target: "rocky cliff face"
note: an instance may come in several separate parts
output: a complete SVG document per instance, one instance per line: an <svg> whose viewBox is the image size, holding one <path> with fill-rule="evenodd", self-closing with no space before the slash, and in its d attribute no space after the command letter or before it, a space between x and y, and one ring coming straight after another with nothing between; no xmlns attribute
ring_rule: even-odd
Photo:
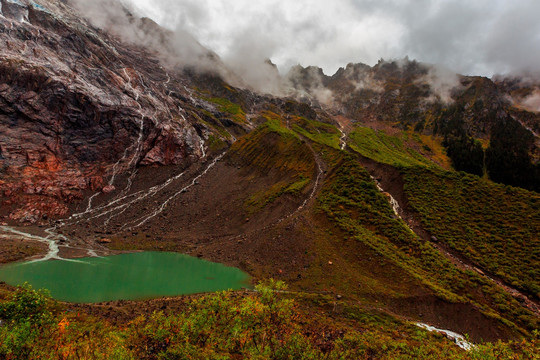
<svg viewBox="0 0 540 360"><path fill-rule="evenodd" d="M51 1L30 2L1 0L0 19L0 191L5 207L4 215L13 220L37 221L44 216L62 216L67 214L69 201L81 198L86 190L112 190L114 185L112 180L138 165L187 165L205 154L205 142L211 130L197 122L192 114L193 103L189 99L191 90L185 86L181 76L162 67L154 54L134 45L126 45L81 20L70 8L61 2Z"/></svg>
<svg viewBox="0 0 540 360"><path fill-rule="evenodd" d="M455 103L482 102L480 111L470 111L470 125L472 133L477 137L482 138L489 136L489 127L471 118L486 112L504 107L509 101L504 93L498 90L493 82L485 78L460 76L444 69L404 59L405 60L388 62L382 60L373 67L363 64L348 64L345 68L341 68L332 76L325 75L320 68L314 67L303 68L299 66L292 69L288 77L295 88L310 94L334 110L359 122L382 121L400 123L402 127L415 126L425 120L426 112L439 112L444 108L448 108ZM328 93L326 98L316 97L323 89Z"/></svg>

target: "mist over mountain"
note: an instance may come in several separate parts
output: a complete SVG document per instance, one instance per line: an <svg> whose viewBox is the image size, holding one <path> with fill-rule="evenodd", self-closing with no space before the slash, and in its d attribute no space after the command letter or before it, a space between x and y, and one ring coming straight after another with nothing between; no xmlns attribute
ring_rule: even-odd
<svg viewBox="0 0 540 360"><path fill-rule="evenodd" d="M224 1L200 2L187 0L177 1L158 0L150 4L144 1L131 0L126 2L136 5L144 15L152 18L169 29L183 28L193 34L204 44L215 51L224 59L232 57L247 44L257 43L257 47L252 47L252 56L257 56L261 62L270 57L283 73L296 64L321 66L328 76L349 62L361 62L374 66L380 58L397 59L407 56L427 62L443 65L460 74L491 76L495 74L521 73L527 71L539 73L540 46L539 41L540 27L534 15L540 11L538 2L530 0L516 2L500 0L494 1L394 1L340 0L329 3L321 1L300 1L295 3L268 1L254 3L247 1L228 2Z"/></svg>

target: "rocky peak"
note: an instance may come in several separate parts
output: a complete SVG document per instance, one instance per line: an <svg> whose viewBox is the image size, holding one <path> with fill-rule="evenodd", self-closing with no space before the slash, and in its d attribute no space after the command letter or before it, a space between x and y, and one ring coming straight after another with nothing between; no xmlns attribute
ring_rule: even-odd
<svg viewBox="0 0 540 360"><path fill-rule="evenodd" d="M372 67L362 64L348 64L345 68L341 68L331 77L325 76L320 68L296 66L288 75L291 84L297 91L299 97L310 104L314 98L334 113L345 116L353 122L375 127L397 127L442 137L455 168L481 175L485 173L484 158L488 163L487 170L493 180L537 190L540 177L540 123L538 113L540 109L540 88L535 81L524 78L501 80L475 76L462 76L440 66L422 63L405 58L391 61L381 60ZM475 159L473 164L463 159ZM482 148L482 144L489 144L488 149ZM520 170L514 165L519 163Z"/></svg>
<svg viewBox="0 0 540 360"><path fill-rule="evenodd" d="M291 82L292 86L298 89L303 89L307 90L314 89L325 86L329 78L329 77L324 74L322 68L314 66L303 67L300 65L296 65L290 69L287 75L287 79Z"/></svg>

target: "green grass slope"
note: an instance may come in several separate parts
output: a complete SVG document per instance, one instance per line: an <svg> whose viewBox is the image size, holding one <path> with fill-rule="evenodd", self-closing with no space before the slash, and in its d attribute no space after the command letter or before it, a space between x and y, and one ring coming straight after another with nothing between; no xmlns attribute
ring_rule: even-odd
<svg viewBox="0 0 540 360"><path fill-rule="evenodd" d="M540 295L540 195L534 192L493 183L473 175L415 168L405 170L405 191L410 205L419 215L423 226L440 240L492 273L502 278L508 283L533 295L538 299Z"/></svg>
<svg viewBox="0 0 540 360"><path fill-rule="evenodd" d="M381 163L387 164L399 167L421 166L432 167L436 167L435 163L423 156L417 151L408 146L402 137L392 136L380 131L369 128L361 127L356 127L349 135L350 140L349 145L353 150L366 157Z"/></svg>
<svg viewBox="0 0 540 360"><path fill-rule="evenodd" d="M538 327L538 318L520 305L518 301L486 279L473 272L466 272L459 269L429 243L421 240L409 229L401 219L396 219L387 199L376 187L368 172L361 167L353 157L347 156L336 166L336 171L328 180L319 198L320 208L332 222L336 224L352 239L363 243L402 269L412 277L418 279L440 296L450 302L469 302L481 308L486 315L499 319L506 324L531 331Z"/></svg>

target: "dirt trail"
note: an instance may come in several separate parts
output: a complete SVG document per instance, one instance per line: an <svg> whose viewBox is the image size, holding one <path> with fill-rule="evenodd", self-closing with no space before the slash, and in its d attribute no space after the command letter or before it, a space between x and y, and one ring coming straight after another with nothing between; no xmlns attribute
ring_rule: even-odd
<svg viewBox="0 0 540 360"><path fill-rule="evenodd" d="M285 220L297 214L309 204L312 202L316 195L320 190L325 178L325 174L327 170L327 166L325 162L321 158L317 152L313 149L307 138L301 136L306 146L309 148L313 155L316 164L317 170L316 168L317 173L312 189L309 195L303 202L295 211L290 214L279 219L276 223L280 223Z"/></svg>
<svg viewBox="0 0 540 360"><path fill-rule="evenodd" d="M252 236L269 231L287 220L301 213L301 211L312 203L316 195L321 189L324 182L325 174L327 170L327 165L313 148L310 144L308 139L301 136L304 143L310 150L312 152L316 166L316 174L315 179L312 183L312 187L308 195L301 204L288 214L283 215L268 225L258 228L253 228L248 231L226 239L217 239L213 241L222 244L226 242L238 241L240 239L246 239Z"/></svg>

